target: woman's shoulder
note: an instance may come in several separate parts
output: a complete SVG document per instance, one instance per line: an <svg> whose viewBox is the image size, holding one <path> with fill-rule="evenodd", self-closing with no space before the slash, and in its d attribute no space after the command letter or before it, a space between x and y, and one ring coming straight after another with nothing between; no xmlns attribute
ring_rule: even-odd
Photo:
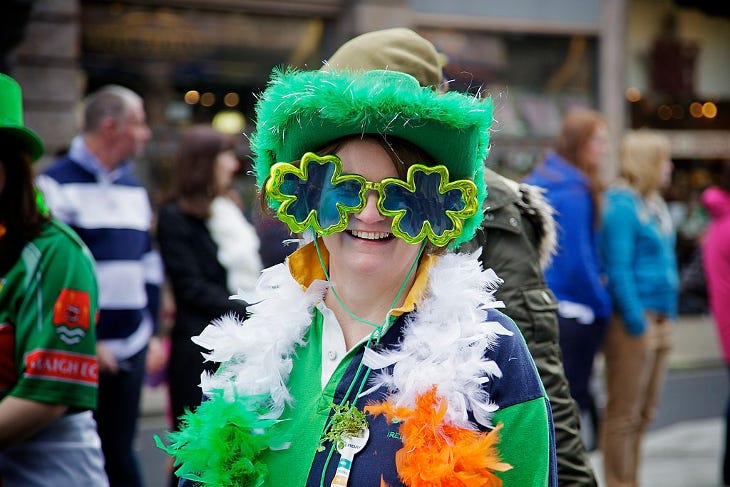
<svg viewBox="0 0 730 487"><path fill-rule="evenodd" d="M519 328L516 324L514 320L499 309L492 308L487 310L486 322L497 322L503 331L500 335L500 341L496 350L508 351L508 355L515 357L515 350L518 356L529 356L529 352L525 341Z"/></svg>
<svg viewBox="0 0 730 487"><path fill-rule="evenodd" d="M168 218L179 217L183 215L183 214L179 205L176 201L168 201L160 206L158 213L160 218Z"/></svg>
<svg viewBox="0 0 730 487"><path fill-rule="evenodd" d="M189 232L192 226L203 228L203 220L199 218L183 212L180 206L177 202L169 202L160 207L157 218L158 233L166 234L169 233L176 234Z"/></svg>
<svg viewBox="0 0 730 487"><path fill-rule="evenodd" d="M608 198L617 199L633 199L639 196L637 191L633 188L627 183L620 180L613 183L605 189L604 195Z"/></svg>
<svg viewBox="0 0 730 487"><path fill-rule="evenodd" d="M608 211L625 210L634 211L640 199L640 196L636 190L625 184L615 184L607 188L604 194L605 206Z"/></svg>
<svg viewBox="0 0 730 487"><path fill-rule="evenodd" d="M492 381L488 389L493 400L502 408L526 402L537 398L544 397L543 389L531 354L524 338L514 321L499 310L489 309L487 315L487 323L498 323L500 328L504 330L493 344L486 351L489 359L494 361L500 372L500 376Z"/></svg>
<svg viewBox="0 0 730 487"><path fill-rule="evenodd" d="M73 256L82 256L83 261L92 259L90 252L85 244L78 235L69 226L57 219L52 217L43 223L41 229L41 234L32 241L32 244L36 246L42 254L58 258L62 255L64 256L62 260L67 261Z"/></svg>
<svg viewBox="0 0 730 487"><path fill-rule="evenodd" d="M555 153L552 153L536 166L534 170L525 178L524 182L547 188L549 191L562 189L567 185L587 185L586 178L580 170Z"/></svg>
<svg viewBox="0 0 730 487"><path fill-rule="evenodd" d="M50 218L42 223L40 234L26 244L22 250L21 256L16 260L15 267L27 276L33 276L40 272L44 276L56 276L52 279L43 279L43 285L54 287L68 279L79 285L96 287L95 281L94 258L88 248L81 239L69 226L54 218ZM25 286L31 282L26 280ZM62 261L65 265L59 266Z"/></svg>

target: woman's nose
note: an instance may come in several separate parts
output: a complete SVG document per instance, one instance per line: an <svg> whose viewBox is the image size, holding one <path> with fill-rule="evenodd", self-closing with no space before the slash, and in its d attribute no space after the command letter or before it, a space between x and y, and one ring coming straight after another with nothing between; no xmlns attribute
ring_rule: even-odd
<svg viewBox="0 0 730 487"><path fill-rule="evenodd" d="M365 223L371 223L380 221L385 218L379 211L377 207L378 195L377 191L368 191L366 198L366 204L364 208L361 212L356 214L357 218Z"/></svg>

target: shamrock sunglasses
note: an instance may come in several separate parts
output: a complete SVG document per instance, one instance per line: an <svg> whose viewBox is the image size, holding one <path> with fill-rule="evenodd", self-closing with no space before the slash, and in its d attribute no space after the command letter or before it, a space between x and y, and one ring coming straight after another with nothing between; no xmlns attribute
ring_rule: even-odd
<svg viewBox="0 0 730 487"><path fill-rule="evenodd" d="M319 156L313 153L307 153L302 157L300 166L280 162L273 165L265 187L268 197L280 203L276 214L294 233L300 233L311 227L319 235L328 235L345 230L348 224L349 214L361 212L365 207L369 190L378 192L377 208L382 215L392 217L392 233L410 244L418 243L427 238L436 246L444 246L461 233L464 220L474 215L478 209L476 184L469 180L449 181L448 169L443 164L431 167L420 164L410 165L405 182L397 178L387 178L379 182L371 182L356 174L343 174L342 161L335 155Z"/></svg>

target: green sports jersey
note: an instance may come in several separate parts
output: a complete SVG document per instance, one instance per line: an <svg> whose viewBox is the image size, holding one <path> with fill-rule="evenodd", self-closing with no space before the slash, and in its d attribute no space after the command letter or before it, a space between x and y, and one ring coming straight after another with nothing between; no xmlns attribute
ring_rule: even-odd
<svg viewBox="0 0 730 487"><path fill-rule="evenodd" d="M35 401L66 405L79 409L92 409L96 407L97 397L98 367L95 348L96 342L95 331L98 297L93 258L86 247L72 230L54 218L43 224L41 235L24 247L17 262L0 280L0 400L7 395Z"/></svg>

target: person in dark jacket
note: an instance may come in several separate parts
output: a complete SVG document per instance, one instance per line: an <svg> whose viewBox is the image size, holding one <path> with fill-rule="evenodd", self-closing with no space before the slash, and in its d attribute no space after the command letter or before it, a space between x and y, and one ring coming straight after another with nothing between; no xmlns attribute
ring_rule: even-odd
<svg viewBox="0 0 730 487"><path fill-rule="evenodd" d="M193 410L201 403L200 377L203 370L214 371L213 363L204 361L200 348L189 339L199 334L210 321L230 312L242 317L246 314L245 304L239 300L229 300L239 289L250 290L259 275L261 265L258 255L258 240L252 225L248 223L240 210L226 194L230 187L233 175L239 167L232 139L208 126L194 126L183 134L173 173L173 188L171 200L160 209L157 236L167 276L172 287L176 309L174 322L171 332L171 345L167 375L171 409L175 430L180 427L180 418L186 409Z"/></svg>
<svg viewBox="0 0 730 487"><path fill-rule="evenodd" d="M545 282L543 268L549 264L555 249L555 226L552 207L547 203L538 188L506 178L487 168L485 172L485 180L489 192L485 206L485 218L474 239L462 247L462 251L472 251L481 246L481 260L485 266L492 267L504 282L495 293L495 298L505 303L505 313L513 319L524 336L550 400L554 421L557 453L559 486L596 486L596 479L582 440L578 407L571 395L563 367L562 354L560 349L556 298Z"/></svg>

